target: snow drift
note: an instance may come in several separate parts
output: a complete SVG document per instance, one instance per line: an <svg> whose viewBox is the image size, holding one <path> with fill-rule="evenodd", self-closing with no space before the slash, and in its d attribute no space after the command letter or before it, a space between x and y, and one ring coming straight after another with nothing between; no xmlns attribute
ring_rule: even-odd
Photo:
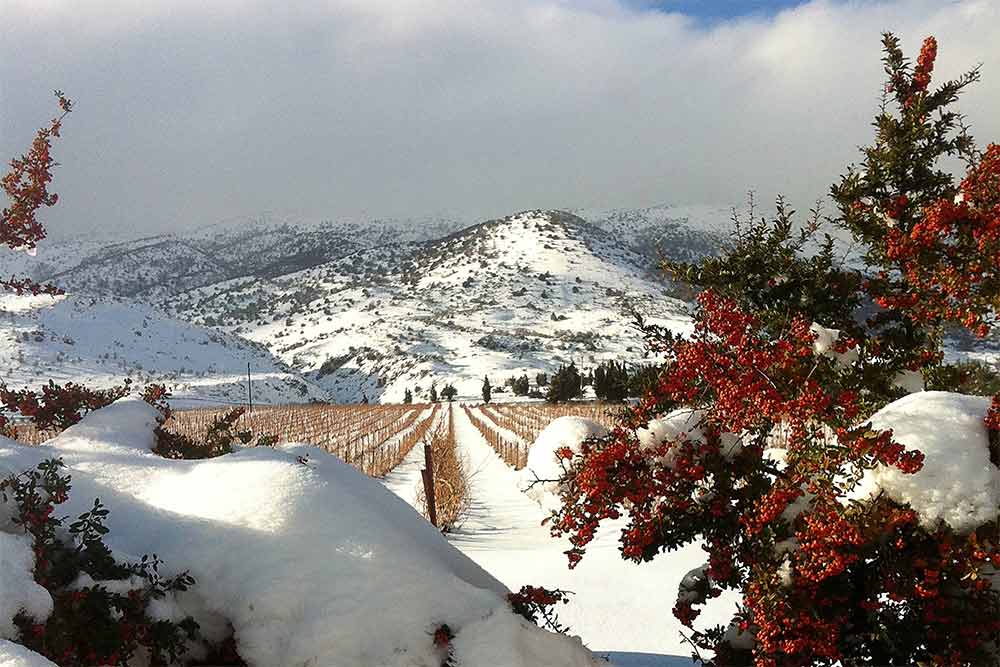
<svg viewBox="0 0 1000 667"><path fill-rule="evenodd" d="M894 440L909 448L921 451L925 457L922 469L914 474L906 474L893 467L880 466L866 473L854 496L873 497L881 490L894 501L910 505L919 515L923 525L932 528L942 522L958 532L967 532L1000 516L1000 469L990 461L988 435L984 420L990 405L990 398L935 391L927 391L908 395L886 406L871 418L871 427L876 431L892 429Z"/></svg>
<svg viewBox="0 0 1000 667"><path fill-rule="evenodd" d="M193 616L209 639L221 640L232 628L241 656L256 667L440 666L443 655L431 640L435 629L446 623L454 633L453 655L457 665L545 665L574 667L595 664L579 640L545 632L512 613L505 602L507 588L452 546L414 510L378 483L320 449L303 445L247 449L203 462L166 460L151 453L156 412L142 401L124 399L91 415L41 447L28 447L0 439L0 474L19 473L47 458L62 457L73 480L69 502L58 507L60 514L74 515L88 509L96 496L110 509L108 544L120 560L134 560L147 552L159 554L166 574L189 570L197 584L189 591L162 603L157 612L165 617ZM32 586L24 552L9 521L10 507L0 509L0 557L4 558L3 599L12 591L32 613L45 613L46 602ZM11 639L7 603L0 607L0 664L45 665L44 659L28 657L3 639Z"/></svg>
<svg viewBox="0 0 1000 667"><path fill-rule="evenodd" d="M535 480L556 480L563 475L563 464L558 454L559 450L567 448L575 454L579 453L582 443L590 438L607 436L608 431L604 426L592 420L574 416L563 416L552 420L538 435L529 448L526 466L522 475L521 487L527 495L547 508L554 508L558 503L558 483L554 481L539 482Z"/></svg>
<svg viewBox="0 0 1000 667"><path fill-rule="evenodd" d="M0 664L3 667L56 667L56 665L42 656L20 645L4 639L0 639Z"/></svg>

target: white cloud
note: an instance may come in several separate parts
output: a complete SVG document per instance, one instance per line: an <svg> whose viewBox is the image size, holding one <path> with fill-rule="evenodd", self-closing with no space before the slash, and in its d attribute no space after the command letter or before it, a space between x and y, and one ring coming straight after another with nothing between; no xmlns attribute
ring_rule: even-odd
<svg viewBox="0 0 1000 667"><path fill-rule="evenodd" d="M812 2L777 15L705 25L676 14L637 9L613 0L564 1L550 0L343 0L263 6L237 0L159 3L91 2L82 13L77 3L0 2L0 156L22 150L36 127L53 112L48 91L61 87L79 103L56 153L62 164L56 184L64 199L48 218L56 231L118 227L145 231L273 210L323 216L356 213L398 215L453 210L488 216L536 206L642 205L657 202L734 202L750 187L768 196L781 191L804 204L821 195L868 136L880 89L879 33L886 28L898 32L913 55L926 34L936 34L941 45L937 73L950 77L982 61L984 80L961 101L979 140L1000 139L1000 4L987 1Z"/></svg>

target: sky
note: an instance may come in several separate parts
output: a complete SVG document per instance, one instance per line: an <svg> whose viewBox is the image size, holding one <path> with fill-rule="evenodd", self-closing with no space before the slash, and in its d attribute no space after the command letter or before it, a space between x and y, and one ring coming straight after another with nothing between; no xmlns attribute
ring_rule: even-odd
<svg viewBox="0 0 1000 667"><path fill-rule="evenodd" d="M56 107L50 91L59 87L77 103L53 152L60 163L53 186L62 200L43 217L52 235L155 233L262 215L309 219L454 215L482 219L531 208L611 208L663 204L740 204L752 188L763 201L782 192L802 208L819 198L869 139L882 85L879 33L891 28L914 58L925 35L934 34L940 42L937 76L950 77L981 63L983 78L959 103L981 144L1000 139L1000 0L836 0L739 2L735 0L341 0L262 3L231 0L122 1L0 0L0 157L20 154Z"/></svg>

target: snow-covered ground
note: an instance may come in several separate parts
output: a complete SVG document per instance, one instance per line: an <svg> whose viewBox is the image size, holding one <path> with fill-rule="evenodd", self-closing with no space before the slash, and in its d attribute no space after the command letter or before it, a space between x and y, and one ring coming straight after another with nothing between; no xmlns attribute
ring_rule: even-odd
<svg viewBox="0 0 1000 667"><path fill-rule="evenodd" d="M35 387L50 379L58 383L71 381L94 387L116 386L129 377L139 386L156 381L170 387L179 407L216 403L245 403L247 399L247 372L249 366L255 400L262 403L297 403L325 397L325 392L274 357L266 348L233 335L178 320L149 305L134 300L114 297L62 296L57 297L4 294L0 296L0 376L10 387Z"/></svg>
<svg viewBox="0 0 1000 667"><path fill-rule="evenodd" d="M58 512L75 516L99 497L110 511L108 544L119 559L135 561L143 553L157 553L165 562L163 573L189 569L197 584L158 603L156 613L166 618L195 617L206 637L217 642L232 632L241 653L253 667L367 666L436 667L444 655L430 637L445 622L455 634L451 647L457 664L521 667L595 667L591 653L621 667L677 667L691 664L679 625L670 612L683 577L704 563L704 553L695 545L638 565L620 559L615 525L604 527L577 568L568 570L564 541L553 539L541 524L547 504L524 492L527 475L509 468L489 446L463 409L452 408L458 453L469 475L471 504L464 522L444 537L414 511L422 452L418 446L385 480L373 480L316 447L301 445L246 449L202 462L166 460L151 453L156 412L140 400L124 399L94 413L42 446L28 447L0 438L0 477L28 470L47 458L61 456L74 480L70 499ZM913 507L928 527L942 521L960 531L1000 515L1000 473L990 461L984 417L990 400L942 392L919 392L888 405L872 419L878 429L894 429L901 442L927 454L924 469L905 478L877 468L861 487L859 499L882 492ZM0 502L0 666L41 667L50 664L9 642L17 637L8 619L21 608L43 618L52 607L46 591L33 583L31 545L11 519L12 505ZM557 609L571 636L549 634L513 615L503 596L527 583L574 592L569 604ZM557 435L578 439L600 427L571 418L543 431L539 450L552 452ZM725 595L708 606L699 619L706 626L727 621L736 599ZM980 572L996 582L996 571Z"/></svg>
<svg viewBox="0 0 1000 667"><path fill-rule="evenodd" d="M564 551L570 547L567 541L554 539L541 523L548 512L522 491L524 476L506 465L487 443L462 409L453 409L457 446L470 478L471 508L465 521L447 537L451 543L514 591L527 584L573 591L570 604L558 606L559 618L597 654L611 657L617 665L660 667L692 664L680 633L682 627L671 612L681 578L690 570L703 564L706 557L699 547L690 547L642 565L623 561L618 550L617 527L607 526L589 547L581 564L569 571ZM732 599L718 600L702 615L707 624L724 622L731 610ZM413 498L412 488L393 474L387 480L389 488L405 499ZM412 485L419 484L419 472L409 480Z"/></svg>
<svg viewBox="0 0 1000 667"><path fill-rule="evenodd" d="M73 516L89 509L96 497L109 509L107 543L117 558L134 562L144 553L156 553L164 562L161 573L188 570L196 582L192 588L157 602L156 616L178 620L190 614L200 625L204 636L218 643L231 629L241 655L254 667L438 667L447 654L432 641L436 630L446 623L454 634L450 644L456 664L520 667L595 667L595 662L579 640L543 631L510 611L503 584L445 540L439 532L381 484L318 448L302 445L246 449L205 461L167 460L151 453L156 411L140 400L124 399L94 413L42 446L28 447L0 438L0 476L21 473L47 458L61 456L72 479L71 497L58 511ZM13 502L0 504L1 616L11 616L22 607L44 618L52 604L47 592L32 581L33 553L12 517ZM3 642L16 639L11 628L0 622L0 664L46 665Z"/></svg>

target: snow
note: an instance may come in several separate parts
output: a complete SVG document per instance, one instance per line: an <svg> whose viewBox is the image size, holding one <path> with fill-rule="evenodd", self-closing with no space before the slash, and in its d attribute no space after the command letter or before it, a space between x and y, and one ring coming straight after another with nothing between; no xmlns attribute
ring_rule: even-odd
<svg viewBox="0 0 1000 667"><path fill-rule="evenodd" d="M443 656L430 640L435 629L446 622L455 634L453 649L465 664L542 665L580 667L593 664L591 656L578 640L551 634L523 622L508 609L505 586L453 546L416 511L375 481L318 448L302 445L246 449L205 461L165 460L149 452L155 410L140 401L124 399L93 414L39 448L0 442L0 468L25 471L47 457L62 456L73 479L71 497L58 511L72 516L86 510L98 496L110 511L107 542L118 558L131 561L146 553L156 553L164 562L164 575L188 569L197 582L190 591L165 600L157 612L168 618L191 614L211 639L222 640L227 622L232 625L240 653L253 666L378 665L408 667L439 665ZM16 567L3 568L25 587L30 572L21 558ZM17 543L5 532L4 545Z"/></svg>
<svg viewBox="0 0 1000 667"><path fill-rule="evenodd" d="M825 356L837 360L841 365L849 366L855 362L859 356L859 352L857 347L849 349L842 353L837 352L834 348L840 337L840 330L827 328L817 323L813 323L810 328L811 332L817 336L813 344L814 353L819 356Z"/></svg>
<svg viewBox="0 0 1000 667"><path fill-rule="evenodd" d="M448 538L459 549L513 590L527 584L573 591L568 604L556 606L561 621L599 656L612 658L612 664L621 667L662 667L691 664L689 648L680 637L683 627L672 613L677 588L685 572L704 563L705 553L697 543L663 555L649 563L639 565L622 559L619 549L620 522L611 522L600 530L576 569L569 570L564 552L571 546L567 539L554 539L542 522L549 512L518 489L524 479L497 455L461 409L454 410L456 440L460 459L466 463L470 486L470 512ZM699 619L707 626L728 621L737 599L727 593L707 606Z"/></svg>
<svg viewBox="0 0 1000 667"><path fill-rule="evenodd" d="M127 377L140 385L153 382L167 384L177 399L175 405L197 403L244 403L247 398L247 369L251 367L254 399L259 403L293 403L326 397L324 390L305 380L264 348L234 336L171 318L150 305L123 298L0 294L0 358L6 360L0 369L8 386L37 388L42 377L60 383L71 381L98 388L119 385Z"/></svg>
<svg viewBox="0 0 1000 667"><path fill-rule="evenodd" d="M705 415L704 411L690 408L680 408L662 417L650 420L646 427L636 430L640 448L644 450L656 449L664 444L681 441L696 442L702 441L705 437L701 425ZM741 445L739 438L735 434L723 433L720 438L721 452L726 459L731 459L739 452ZM672 448L656 459L659 464L670 467L675 457L675 450Z"/></svg>
<svg viewBox="0 0 1000 667"><path fill-rule="evenodd" d="M960 533L968 532L1000 516L1000 469L990 461L987 431L983 421L990 405L990 398L935 391L911 394L888 405L871 418L871 429L878 431L892 429L894 441L924 453L923 469L914 474L906 474L893 467L880 466L866 473L852 497L872 498L882 491L894 501L910 505L918 514L923 525L933 529L942 522Z"/></svg>
<svg viewBox="0 0 1000 667"><path fill-rule="evenodd" d="M590 438L607 436L608 431L604 426L592 420L574 416L564 416L552 420L538 435L529 449L521 485L529 496L547 507L551 507L556 500L551 497L558 492L558 479L564 474L563 461L558 455L559 450L566 448L575 454L579 453L583 442Z"/></svg>
<svg viewBox="0 0 1000 667"><path fill-rule="evenodd" d="M893 385L902 389L909 394L924 391L925 386L923 375L918 371L908 370L904 370L897 373L893 380Z"/></svg>
<svg viewBox="0 0 1000 667"><path fill-rule="evenodd" d="M51 613L53 606L52 598L46 590L33 580L34 556L30 536L0 532L0 639L16 639L17 630L13 623L13 617L23 611L36 618L45 618Z"/></svg>
<svg viewBox="0 0 1000 667"><path fill-rule="evenodd" d="M2 639L0 639L0 666L5 667L56 667L56 665L42 656L16 643Z"/></svg>

